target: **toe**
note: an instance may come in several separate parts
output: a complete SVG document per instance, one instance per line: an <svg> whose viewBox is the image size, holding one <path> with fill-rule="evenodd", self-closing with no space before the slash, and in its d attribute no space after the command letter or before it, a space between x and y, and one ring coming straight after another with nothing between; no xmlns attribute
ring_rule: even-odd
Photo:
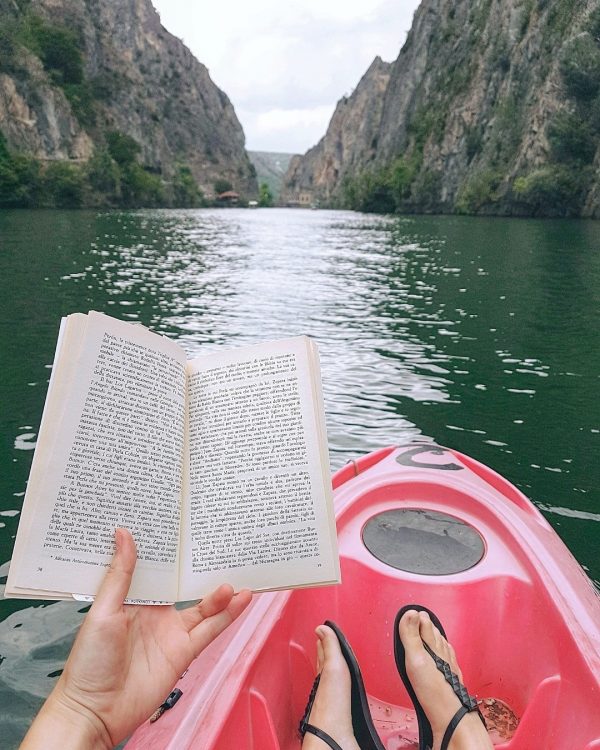
<svg viewBox="0 0 600 750"><path fill-rule="evenodd" d="M409 610L401 617L399 624L399 635L406 651L422 650L422 644L419 626L419 613L414 610Z"/></svg>
<svg viewBox="0 0 600 750"><path fill-rule="evenodd" d="M422 639L434 652L434 653L447 662L451 664L452 656L451 646L434 623L426 612L420 612L420 631Z"/></svg>
<svg viewBox="0 0 600 750"><path fill-rule="evenodd" d="M320 625L316 630L318 638L317 645L317 664L321 676L315 698L310 711L308 721L333 738L344 750L360 750L353 735L351 707L351 675L341 650L338 638L334 631L326 625ZM321 750L323 741L307 732L302 745L303 750Z"/></svg>
<svg viewBox="0 0 600 750"><path fill-rule="evenodd" d="M319 645L322 651L322 669L328 672L337 671L335 672L349 673L347 665L342 653L337 635L331 628L325 625L320 625L316 630L319 640Z"/></svg>
<svg viewBox="0 0 600 750"><path fill-rule="evenodd" d="M323 668L325 659L324 650L320 639L318 639L316 644L317 658L317 673L321 672Z"/></svg>
<svg viewBox="0 0 600 750"><path fill-rule="evenodd" d="M421 638L434 652L438 654L441 647L441 643L442 637L438 629L434 625L427 612L421 611L419 614L419 629Z"/></svg>
<svg viewBox="0 0 600 750"><path fill-rule="evenodd" d="M448 663L453 672L462 680L462 672L459 668L454 648L441 633L431 620L430 616L425 612L419 612L420 636L434 652L438 656Z"/></svg>

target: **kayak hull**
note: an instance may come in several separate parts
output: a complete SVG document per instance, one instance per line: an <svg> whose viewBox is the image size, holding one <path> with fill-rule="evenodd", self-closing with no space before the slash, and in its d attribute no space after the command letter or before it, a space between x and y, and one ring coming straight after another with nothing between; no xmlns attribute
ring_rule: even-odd
<svg viewBox="0 0 600 750"><path fill-rule="evenodd" d="M406 603L419 603L437 613L457 653L469 692L478 697L492 718L494 743L499 749L600 750L600 603L596 589L544 518L516 488L488 468L459 453L430 444L414 444L377 451L347 465L333 476L342 579L340 586L258 594L247 613L198 657L177 686L184 692L181 700L156 723L141 725L129 742L127 748L290 750L301 747L297 729L315 673L315 627L326 619L335 620L351 643L360 664L375 724L387 750L406 750L417 747L417 727L411 703L397 673L393 655L393 624L397 610Z"/></svg>

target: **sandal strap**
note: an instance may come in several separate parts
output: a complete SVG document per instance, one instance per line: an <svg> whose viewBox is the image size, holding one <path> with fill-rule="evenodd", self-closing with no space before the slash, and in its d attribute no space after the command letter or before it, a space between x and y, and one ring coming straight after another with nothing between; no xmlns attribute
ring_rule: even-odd
<svg viewBox="0 0 600 750"><path fill-rule="evenodd" d="M320 680L321 675L319 672L314 681L309 695L304 713L299 723L298 730L302 738L306 732L306 728L308 725L308 721L316 695Z"/></svg>
<svg viewBox="0 0 600 750"><path fill-rule="evenodd" d="M306 723L304 727L305 732L308 732L316 736L326 743L332 750L343 750L339 744L325 732L314 726Z"/></svg>
<svg viewBox="0 0 600 750"><path fill-rule="evenodd" d="M463 717L470 712L465 706L461 706L450 721L442 739L440 750L447 750L449 744L452 736L456 728Z"/></svg>
<svg viewBox="0 0 600 750"><path fill-rule="evenodd" d="M434 661L438 670L442 673L445 679L451 687L453 691L460 701L463 707L468 711L473 711L477 709L478 703L474 697L470 696L465 686L461 683L459 678L451 669L450 665L433 651L428 644L423 641L423 645ZM462 718L462 714L458 721Z"/></svg>
<svg viewBox="0 0 600 750"><path fill-rule="evenodd" d="M443 675L462 705L457 711L449 723L443 737L440 750L447 750L449 743L454 732L459 723L465 715L476 710L484 726L487 729L484 719L479 709L477 700L469 694L466 688L461 682L459 678L451 669L450 665L433 651L426 642L423 641L423 646L432 658L437 668Z"/></svg>
<svg viewBox="0 0 600 750"><path fill-rule="evenodd" d="M472 711L464 706L461 706L451 720L444 734L440 748L440 750L447 750L449 744L453 734L457 726L464 716ZM476 709L480 719L487 731L487 727L484 719L479 709Z"/></svg>

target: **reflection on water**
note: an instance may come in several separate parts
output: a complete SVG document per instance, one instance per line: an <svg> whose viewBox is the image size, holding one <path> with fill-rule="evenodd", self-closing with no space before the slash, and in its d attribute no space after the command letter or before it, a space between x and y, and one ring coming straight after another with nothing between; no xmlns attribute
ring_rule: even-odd
<svg viewBox="0 0 600 750"><path fill-rule="evenodd" d="M94 212L0 212L0 342L5 364L2 381L2 470L0 478L0 563L9 559L36 436L61 315L93 309L143 324L179 340L190 354L300 333L312 335L320 345L332 465L339 468L349 457L418 436L456 447L501 471L536 502L595 581L600 580L600 562L597 555L600 512L596 479L600 418L597 398L600 346L597 318L600 284L600 237L597 223L430 217L388 218L340 212L273 210ZM56 679L82 613L71 603L29 606L24 602L0 601L0 735L8 748L16 745L33 713Z"/></svg>

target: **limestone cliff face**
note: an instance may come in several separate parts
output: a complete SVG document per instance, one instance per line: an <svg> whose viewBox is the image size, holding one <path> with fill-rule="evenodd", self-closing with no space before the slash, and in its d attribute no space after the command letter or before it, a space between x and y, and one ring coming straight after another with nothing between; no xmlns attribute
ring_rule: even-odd
<svg viewBox="0 0 600 750"><path fill-rule="evenodd" d="M40 59L17 42L10 41L11 51L18 59L18 63L0 68L0 130L11 148L28 153L41 160L58 159L86 160L93 153L93 142L89 136L80 126L62 89L54 84L45 71ZM15 0L0 0L0 22L7 28L16 23L23 12Z"/></svg>
<svg viewBox="0 0 600 750"><path fill-rule="evenodd" d="M387 178L399 210L515 214L561 213L561 201L569 204L564 213L600 216L600 0L423 0L416 13L408 37L389 73L389 81L380 95L373 90L373 107L377 112L368 145L357 131L359 108L340 119L340 104L321 143L292 165L285 182L288 194L311 190L314 199L341 206L347 198L343 181L388 170ZM332 167L331 151L324 146L333 141L346 144ZM346 107L356 106L351 97Z"/></svg>
<svg viewBox="0 0 600 750"><path fill-rule="evenodd" d="M377 56L351 95L343 98L338 102L326 134L316 146L312 148L302 157L296 156L291 163L285 178L281 201L288 204L319 202L330 203L345 174L352 173L374 159L377 149L377 142L385 91L389 80L391 65Z"/></svg>
<svg viewBox="0 0 600 750"><path fill-rule="evenodd" d="M93 118L86 118L75 112L62 87L58 85L35 54L22 45L15 44L17 63L7 70L0 67L0 128L10 148L27 152L42 160L88 160L97 145L103 145L107 132L116 131L134 138L141 147L140 163L168 181L177 164L186 164L205 193L212 195L215 180L224 179L247 198L257 194L256 178L244 147L244 134L229 99L212 81L205 66L198 62L182 42L163 28L150 0L83 0L75 3L68 0L32 0L26 3L15 0L0 0L0 13L3 21L18 21L27 13L36 15L48 23L71 29L77 34L83 53L85 80L93 94Z"/></svg>

